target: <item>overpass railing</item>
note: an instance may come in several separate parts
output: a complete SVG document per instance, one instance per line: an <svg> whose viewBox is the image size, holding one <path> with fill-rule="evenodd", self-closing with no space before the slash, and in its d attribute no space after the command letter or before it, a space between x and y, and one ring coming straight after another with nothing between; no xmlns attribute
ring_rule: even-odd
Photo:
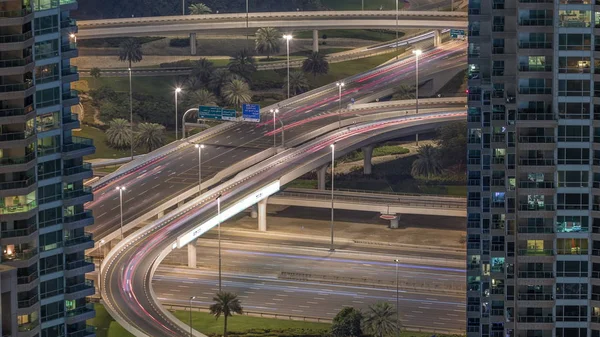
<svg viewBox="0 0 600 337"><path fill-rule="evenodd" d="M443 198L447 200L456 201L466 201L465 197L454 196L433 194L428 194L408 193L388 191L376 191L362 190L350 189L336 188L334 191L335 193L340 192L344 192L361 194L389 196L410 197L416 197L425 198L429 197L436 198ZM304 193L313 194L326 193L330 193L330 190L320 190L300 188L287 188L282 192Z"/></svg>
<svg viewBox="0 0 600 337"><path fill-rule="evenodd" d="M395 200L387 198L383 199L354 197L342 195L334 195L334 200L341 201L364 204L379 204L383 203L387 204L398 203L405 207L424 208L436 208L459 209L466 209L466 200L451 203L447 201L417 201L413 198L409 198L403 199L399 198ZM324 200L326 201L331 200L331 195L285 192L280 192L274 196L276 197L291 198L298 198L306 200Z"/></svg>

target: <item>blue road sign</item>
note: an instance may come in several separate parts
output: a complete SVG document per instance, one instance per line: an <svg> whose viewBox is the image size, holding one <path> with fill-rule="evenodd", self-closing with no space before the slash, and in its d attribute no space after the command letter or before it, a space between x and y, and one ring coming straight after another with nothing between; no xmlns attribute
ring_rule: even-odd
<svg viewBox="0 0 600 337"><path fill-rule="evenodd" d="M461 29L452 29L451 28L450 33L451 38L455 38L464 37L465 35L465 30Z"/></svg>
<svg viewBox="0 0 600 337"><path fill-rule="evenodd" d="M214 119L221 120L222 118L222 110L224 110L220 107L210 106L199 106L199 109L198 118L203 119Z"/></svg>
<svg viewBox="0 0 600 337"><path fill-rule="evenodd" d="M236 110L232 109L223 109L222 112L222 119L225 120L232 121L236 121L237 119L237 115Z"/></svg>
<svg viewBox="0 0 600 337"><path fill-rule="evenodd" d="M260 106L257 104L243 104L242 107L242 117L243 121L254 122L260 122Z"/></svg>

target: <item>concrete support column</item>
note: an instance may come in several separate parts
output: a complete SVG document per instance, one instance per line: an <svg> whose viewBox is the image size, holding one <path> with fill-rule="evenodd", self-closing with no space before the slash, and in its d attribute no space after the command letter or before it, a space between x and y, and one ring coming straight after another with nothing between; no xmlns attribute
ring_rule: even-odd
<svg viewBox="0 0 600 337"><path fill-rule="evenodd" d="M251 206L251 218L256 219L258 216L258 206L256 204Z"/></svg>
<svg viewBox="0 0 600 337"><path fill-rule="evenodd" d="M111 249L111 245L110 242L104 242L106 243L102 244L101 253L103 258L107 256Z"/></svg>
<svg viewBox="0 0 600 337"><path fill-rule="evenodd" d="M267 201L268 197L258 202L258 230L262 232L266 232L267 230Z"/></svg>
<svg viewBox="0 0 600 337"><path fill-rule="evenodd" d="M184 201L180 201L177 205L178 208L183 206L185 203Z"/></svg>
<svg viewBox="0 0 600 337"><path fill-rule="evenodd" d="M159 213L158 211L157 218L159 219L163 217L164 215L164 211L160 211Z"/></svg>
<svg viewBox="0 0 600 337"><path fill-rule="evenodd" d="M390 219L390 228L393 229L398 229L399 227L399 223L401 216L400 214L389 214L387 215L396 216L392 219Z"/></svg>
<svg viewBox="0 0 600 337"><path fill-rule="evenodd" d="M197 46L196 33L190 33L190 47L191 55L196 55L197 51Z"/></svg>
<svg viewBox="0 0 600 337"><path fill-rule="evenodd" d="M437 47L442 44L441 34L441 30L434 30L434 47Z"/></svg>
<svg viewBox="0 0 600 337"><path fill-rule="evenodd" d="M317 169L318 185L318 189L321 190L325 190L326 181L326 177L327 173L328 165L325 165Z"/></svg>
<svg viewBox="0 0 600 337"><path fill-rule="evenodd" d="M419 146L419 134L417 133L415 137L416 145L417 146Z"/></svg>
<svg viewBox="0 0 600 337"><path fill-rule="evenodd" d="M313 52L318 52L319 50L319 33L317 29L313 30Z"/></svg>
<svg viewBox="0 0 600 337"><path fill-rule="evenodd" d="M362 147L362 150L364 158L364 174L369 176L372 172L372 154L374 147L373 145L369 145L371 146Z"/></svg>
<svg viewBox="0 0 600 337"><path fill-rule="evenodd" d="M188 267L191 268L196 268L197 266L197 240L193 240L193 241L188 244L187 243L188 261Z"/></svg>

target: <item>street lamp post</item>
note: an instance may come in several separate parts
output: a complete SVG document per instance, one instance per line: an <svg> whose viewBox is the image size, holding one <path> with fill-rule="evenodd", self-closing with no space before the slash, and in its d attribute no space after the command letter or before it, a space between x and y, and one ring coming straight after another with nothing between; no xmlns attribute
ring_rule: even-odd
<svg viewBox="0 0 600 337"><path fill-rule="evenodd" d="M396 337L400 337L400 333L399 314L399 290L398 271L398 266L399 260L395 258L396 272Z"/></svg>
<svg viewBox="0 0 600 337"><path fill-rule="evenodd" d="M130 148L131 160L133 160L133 148L134 144L133 135L133 123L132 102L132 69L128 67L129 77L129 83L130 95L129 99L130 115Z"/></svg>
<svg viewBox="0 0 600 337"><path fill-rule="evenodd" d="M276 115L279 111L279 109L271 109L270 112L272 113L273 117L273 133L274 147L276 147Z"/></svg>
<svg viewBox="0 0 600 337"><path fill-rule="evenodd" d="M123 191L127 190L125 186L117 186L116 189L117 190L119 191L120 201L120 223L121 239L123 239L124 238L123 233Z"/></svg>
<svg viewBox="0 0 600 337"><path fill-rule="evenodd" d="M294 37L290 34L286 35L283 35L283 37L286 41L287 55L287 97L289 100L290 96L290 50L289 46L290 44L290 40Z"/></svg>
<svg viewBox="0 0 600 337"><path fill-rule="evenodd" d="M220 203L221 195L217 195L217 209L218 213L217 217L218 225L218 272L219 292L221 292L222 288L222 268L221 247L221 229L220 208Z"/></svg>
<svg viewBox="0 0 600 337"><path fill-rule="evenodd" d="M185 15L185 0L182 0L182 15Z"/></svg>
<svg viewBox="0 0 600 337"><path fill-rule="evenodd" d="M195 296L191 296L189 300L189 317L190 333L190 337L194 336L193 335L192 318L192 301L196 298Z"/></svg>
<svg viewBox="0 0 600 337"><path fill-rule="evenodd" d="M175 126L176 132L176 136L175 140L178 140L178 94L183 90L179 87L178 86L175 90L175 118L176 122ZM185 123L185 121L181 122L184 123Z"/></svg>
<svg viewBox="0 0 600 337"><path fill-rule="evenodd" d="M398 16L399 14L399 0L396 0L396 41L395 39L396 47L396 59L400 58L399 57L398 53L399 49L399 45L398 40L399 36L397 35L399 34L398 30L399 20Z"/></svg>
<svg viewBox="0 0 600 337"><path fill-rule="evenodd" d="M198 150L198 157L199 173L198 171L199 177L199 195L201 194L202 188L201 184L202 182L202 169L201 171L202 159L201 154L204 147L204 145L202 144L196 144L195 146Z"/></svg>
<svg viewBox="0 0 600 337"><path fill-rule="evenodd" d="M249 37L248 33L249 27L249 0L246 0L246 26L247 44L247 48L249 48Z"/></svg>
<svg viewBox="0 0 600 337"><path fill-rule="evenodd" d="M341 128L341 118L342 100L342 89L345 85L345 83L343 82L337 82L336 85L338 87L339 91L339 103L338 116L339 128Z"/></svg>
<svg viewBox="0 0 600 337"><path fill-rule="evenodd" d="M331 221L330 226L331 236L330 251L334 251L335 250L334 245L334 161L335 143L330 145L331 149L331 163L332 161L331 168Z"/></svg>

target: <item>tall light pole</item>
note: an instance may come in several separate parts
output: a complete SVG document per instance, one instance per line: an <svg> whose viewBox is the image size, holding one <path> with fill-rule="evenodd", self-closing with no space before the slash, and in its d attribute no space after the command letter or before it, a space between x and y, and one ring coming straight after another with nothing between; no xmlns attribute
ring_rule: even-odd
<svg viewBox="0 0 600 337"><path fill-rule="evenodd" d="M399 314L399 290L398 271L398 266L399 260L395 258L396 270L396 337L400 337L400 333Z"/></svg>
<svg viewBox="0 0 600 337"><path fill-rule="evenodd" d="M117 186L116 189L117 190L119 191L120 199L120 223L121 239L125 238L124 237L123 232L123 191L127 190L125 186Z"/></svg>
<svg viewBox="0 0 600 337"><path fill-rule="evenodd" d="M331 168L331 221L330 225L331 237L330 251L334 251L335 250L334 245L334 161L335 143L334 143L330 145L331 149L331 163L332 161Z"/></svg>
<svg viewBox="0 0 600 337"><path fill-rule="evenodd" d="M364 11L364 0L362 0L362 11Z"/></svg>
<svg viewBox="0 0 600 337"><path fill-rule="evenodd" d="M289 46L290 44L290 40L294 37L290 34L286 34L288 35L283 35L283 37L286 41L287 55L287 97L289 100L290 96L290 50Z"/></svg>
<svg viewBox="0 0 600 337"><path fill-rule="evenodd" d="M133 153L133 148L134 144L133 137L133 123L132 102L132 69L128 67L129 77L129 83L130 95L129 99L130 107L130 143L131 155L131 159L132 161L134 156Z"/></svg>
<svg viewBox="0 0 600 337"><path fill-rule="evenodd" d="M342 89L345 85L345 83L343 82L337 82L336 85L338 87L339 91L339 105L338 116L339 126L337 127L341 128L341 118L342 100Z"/></svg>
<svg viewBox="0 0 600 337"><path fill-rule="evenodd" d="M192 318L192 301L196 298L195 296L191 296L189 299L189 317L190 333L190 337L193 337Z"/></svg>
<svg viewBox="0 0 600 337"><path fill-rule="evenodd" d="M399 35L398 37L399 32L398 31L399 19L398 14L399 16L399 0L396 0L396 42L395 40L396 46L396 59L400 58L399 57L398 53L399 49L399 45L398 41Z"/></svg>
<svg viewBox="0 0 600 337"><path fill-rule="evenodd" d="M175 140L178 140L178 94L183 90L179 87L178 86L175 90L175 118L176 122L175 126L176 132L176 136ZM185 123L184 121L181 123Z"/></svg>
<svg viewBox="0 0 600 337"><path fill-rule="evenodd" d="M185 0L182 0L182 15L185 15Z"/></svg>
<svg viewBox="0 0 600 337"><path fill-rule="evenodd" d="M249 27L249 0L246 0L246 26L247 44L247 48L249 48L249 37L248 33Z"/></svg>
<svg viewBox="0 0 600 337"><path fill-rule="evenodd" d="M276 146L276 114L279 113L279 109L271 109L270 112L272 113L273 117L273 131L274 143L273 143L275 148Z"/></svg>
<svg viewBox="0 0 600 337"><path fill-rule="evenodd" d="M198 172L199 180L199 196L201 193L202 189L201 185L202 181L202 172L201 167L202 163L201 156L202 150L204 147L204 145L202 144L196 144L195 146L198 150L198 156L199 174Z"/></svg>
<svg viewBox="0 0 600 337"><path fill-rule="evenodd" d="M218 213L217 217L218 225L218 270L219 292L221 292L222 288L222 268L221 247L221 229L220 208L220 200L221 196L220 193L217 197L217 207Z"/></svg>

